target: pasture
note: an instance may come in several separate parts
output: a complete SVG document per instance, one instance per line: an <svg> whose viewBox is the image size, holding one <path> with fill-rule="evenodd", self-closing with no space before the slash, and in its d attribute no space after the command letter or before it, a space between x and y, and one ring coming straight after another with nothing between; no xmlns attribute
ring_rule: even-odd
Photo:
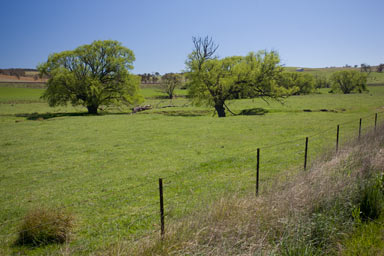
<svg viewBox="0 0 384 256"><path fill-rule="evenodd" d="M327 89L322 89L316 94L289 97L281 104L277 102L267 103L259 99L230 101L229 107L236 113L246 109L261 108L260 114L231 116L220 118L214 117L212 108L192 106L187 98L179 97L171 101L164 98L164 94L150 88L143 89L143 95L147 98L145 103L154 106L152 110L131 114L128 109L110 109L97 116L84 115L85 109L80 107L61 107L51 108L39 99L43 89L0 87L0 254L23 253L32 255L57 254L66 249L76 255L103 250L120 240L136 239L149 232L158 232L159 227L158 200L158 178L164 178L166 221L171 221L204 209L208 203L228 193L254 193L255 181L256 149L261 147L261 190L269 188L276 177L284 178L285 170L300 171L302 167L305 137L309 135L309 164L326 149L334 147L336 125L341 123L341 143L358 134L359 118L363 117L363 131L374 125L374 113L384 111L384 87L369 86L369 93L344 95L327 93ZM29 210L42 207L53 208L62 207L75 217L75 228L70 244L54 245L38 248L23 248L12 246L21 219ZM178 90L176 95L186 95L186 90ZM384 120L384 114L379 114L379 121Z"/></svg>

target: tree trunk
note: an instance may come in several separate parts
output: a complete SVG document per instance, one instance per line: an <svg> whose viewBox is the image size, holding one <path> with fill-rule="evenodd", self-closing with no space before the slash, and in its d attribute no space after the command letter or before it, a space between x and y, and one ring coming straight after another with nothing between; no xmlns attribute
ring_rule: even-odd
<svg viewBox="0 0 384 256"><path fill-rule="evenodd" d="M97 114L98 106L94 105L90 105L92 106L87 106L88 112L90 114Z"/></svg>
<svg viewBox="0 0 384 256"><path fill-rule="evenodd" d="M215 104L215 108L218 114L218 117L224 117L226 116L225 111L224 104L222 104L218 103L220 104Z"/></svg>

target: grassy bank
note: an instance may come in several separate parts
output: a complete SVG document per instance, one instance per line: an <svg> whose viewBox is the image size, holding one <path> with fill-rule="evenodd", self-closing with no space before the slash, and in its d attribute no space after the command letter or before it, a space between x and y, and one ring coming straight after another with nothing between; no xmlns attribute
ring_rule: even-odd
<svg viewBox="0 0 384 256"><path fill-rule="evenodd" d="M288 176L287 180L277 180L272 189L258 197L235 195L224 197L210 205L207 210L169 225L167 232L163 240L159 239L158 235L147 237L135 244L121 242L110 248L106 253L113 255L117 253L136 255L383 255L384 251L383 223L384 211L384 125L377 133L370 132L358 141L353 141L337 154L331 153L326 154L307 172L303 172L299 174L283 173Z"/></svg>

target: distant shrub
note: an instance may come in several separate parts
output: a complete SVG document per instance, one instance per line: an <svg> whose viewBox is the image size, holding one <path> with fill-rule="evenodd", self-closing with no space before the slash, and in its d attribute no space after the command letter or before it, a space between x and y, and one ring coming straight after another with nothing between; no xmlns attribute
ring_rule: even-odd
<svg viewBox="0 0 384 256"><path fill-rule="evenodd" d="M329 80L324 76L316 75L315 78L315 87L316 89L325 88L330 88L331 86L331 84Z"/></svg>
<svg viewBox="0 0 384 256"><path fill-rule="evenodd" d="M345 94L348 94L352 92L357 92L361 93L364 91L368 91L367 88L367 75L363 73L353 70L345 70L343 71L338 71L333 73L330 78L332 85L332 91L335 92L340 91Z"/></svg>
<svg viewBox="0 0 384 256"><path fill-rule="evenodd" d="M19 229L18 237L15 243L17 245L29 245L36 246L49 244L54 243L63 243L69 238L69 234L72 227L73 220L72 216L62 211L49 209L38 209L32 211L26 215L22 224Z"/></svg>
<svg viewBox="0 0 384 256"><path fill-rule="evenodd" d="M384 68L384 64L379 64L377 67L376 71L380 73L383 72Z"/></svg>
<svg viewBox="0 0 384 256"><path fill-rule="evenodd" d="M282 73L282 76L280 81L280 85L285 88L291 90L293 96L294 95L308 94L310 93L314 90L315 86L315 81L313 75L309 74L290 72L284 72L286 73Z"/></svg>

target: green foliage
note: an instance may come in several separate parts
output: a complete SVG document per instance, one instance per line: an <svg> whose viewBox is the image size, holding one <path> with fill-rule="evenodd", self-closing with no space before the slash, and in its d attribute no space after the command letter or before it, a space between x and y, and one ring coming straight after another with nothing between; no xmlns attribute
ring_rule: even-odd
<svg viewBox="0 0 384 256"><path fill-rule="evenodd" d="M72 216L68 214L58 210L48 209L37 209L28 213L19 229L19 234L17 239L15 243L17 245L30 245L35 246L44 245L52 243L64 243L69 237L70 232L72 227Z"/></svg>
<svg viewBox="0 0 384 256"><path fill-rule="evenodd" d="M315 80L313 76L314 75L309 74L293 72L284 72L283 74L282 72L280 84L285 88L290 90L293 95L309 94L310 93L314 90L315 86Z"/></svg>
<svg viewBox="0 0 384 256"><path fill-rule="evenodd" d="M378 176L374 181L364 185L361 192L361 199L359 207L360 207L361 216L362 220L374 220L378 218L384 211L384 194L382 188L383 184L381 176Z"/></svg>
<svg viewBox="0 0 384 256"><path fill-rule="evenodd" d="M161 81L162 79L162 91L167 94L170 99L172 99L174 95L174 90L182 85L182 79L183 79L182 75L175 73L168 73L164 75L163 75Z"/></svg>
<svg viewBox="0 0 384 256"><path fill-rule="evenodd" d="M329 81L325 75L315 75L315 87L316 89L325 88L330 88L331 85Z"/></svg>
<svg viewBox="0 0 384 256"><path fill-rule="evenodd" d="M187 76L189 83L189 94L194 103L198 105L202 103L215 107L219 117L225 117L225 107L228 109L225 102L232 99L247 98L269 98L276 99L289 95L288 90L278 85L279 77L283 69L279 64L280 60L278 54L274 52L259 51L258 53L250 53L244 57L236 56L219 59L216 58L200 60L195 58L195 54L191 54L187 63L189 72Z"/></svg>
<svg viewBox="0 0 384 256"><path fill-rule="evenodd" d="M335 91L340 91L345 94L348 94L352 92L357 92L362 93L363 91L367 91L367 75L363 73L359 72L355 70L346 70L342 71L338 71L334 73L331 75L330 80L332 84L332 90Z"/></svg>
<svg viewBox="0 0 384 256"><path fill-rule="evenodd" d="M122 46L120 42L107 40L105 41L95 41L91 44L81 46L72 51L65 51L50 55L46 63L38 65L39 74L50 76L47 85L48 87L42 98L48 101L50 106L66 105L69 101L73 106L82 105L87 107L89 113L97 114L98 106L105 105L133 104L138 102L142 99L138 94L140 78L129 73L128 70L133 69L132 63L135 59L133 52L129 49Z"/></svg>
<svg viewBox="0 0 384 256"><path fill-rule="evenodd" d="M353 256L357 255L362 256L367 256L384 255L384 243L383 236L384 228L383 224L384 220L383 218L377 222L372 222L362 223L353 234L343 241L343 247L341 255L348 256Z"/></svg>

